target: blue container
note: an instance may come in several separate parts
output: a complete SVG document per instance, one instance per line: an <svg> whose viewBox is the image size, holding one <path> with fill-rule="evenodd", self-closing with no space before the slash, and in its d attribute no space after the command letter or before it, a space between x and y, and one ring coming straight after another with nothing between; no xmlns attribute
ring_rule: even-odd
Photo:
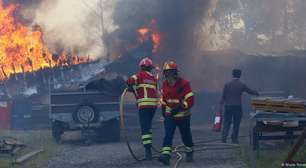
<svg viewBox="0 0 306 168"><path fill-rule="evenodd" d="M32 105L30 100L26 98L22 97L17 97L13 102L11 114L11 129L16 130L28 130L32 129Z"/></svg>

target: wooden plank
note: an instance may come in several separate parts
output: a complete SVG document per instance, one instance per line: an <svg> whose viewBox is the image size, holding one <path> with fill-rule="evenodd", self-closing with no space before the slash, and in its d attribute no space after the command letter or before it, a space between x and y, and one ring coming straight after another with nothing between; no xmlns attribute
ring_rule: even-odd
<svg viewBox="0 0 306 168"><path fill-rule="evenodd" d="M255 110L262 110L274 112L285 112L302 113L306 112L305 106L306 104L306 100L302 99L291 99L276 97L258 97L260 98L256 98L252 99L251 104Z"/></svg>
<svg viewBox="0 0 306 168"><path fill-rule="evenodd" d="M44 151L43 149L38 149L40 150L36 150L28 153L16 159L17 160L13 163L17 164L20 164L31 158L36 155Z"/></svg>
<svg viewBox="0 0 306 168"><path fill-rule="evenodd" d="M305 127L302 133L299 137L297 141L289 152L288 155L288 156L285 162L288 163L292 162L293 157L294 157L304 143L304 139L306 138L306 127Z"/></svg>
<svg viewBox="0 0 306 168"><path fill-rule="evenodd" d="M298 113L306 113L305 108L290 106L270 106L272 105L266 106L259 106L255 105L257 106L253 106L255 110L260 110L264 111L277 112Z"/></svg>
<svg viewBox="0 0 306 168"><path fill-rule="evenodd" d="M6 145L18 146L22 147L26 146L26 144L20 141L13 139L5 139L4 142Z"/></svg>

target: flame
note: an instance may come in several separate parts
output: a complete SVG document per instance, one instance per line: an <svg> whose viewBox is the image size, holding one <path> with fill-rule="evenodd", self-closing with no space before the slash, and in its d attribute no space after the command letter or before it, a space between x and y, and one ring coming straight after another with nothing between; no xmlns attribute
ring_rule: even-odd
<svg viewBox="0 0 306 168"><path fill-rule="evenodd" d="M143 43L149 40L152 40L153 45L153 49L152 52L155 53L158 51L160 45L161 37L160 32L158 30L156 25L157 23L155 19L152 19L149 26L147 27L140 27L137 31L139 34L139 40L142 44Z"/></svg>
<svg viewBox="0 0 306 168"><path fill-rule="evenodd" d="M6 79L11 75L16 73L25 72L31 72L39 70L47 67L51 68L57 66L77 64L87 61L87 59L81 59L76 56L68 57L67 58L67 54L63 53L57 58L53 58L52 53L48 51L47 47L44 45L42 29L37 25L29 28L21 23L17 22L13 15L16 10L18 9L18 5L11 4L5 7L2 0L0 0L0 69L0 80Z"/></svg>
<svg viewBox="0 0 306 168"><path fill-rule="evenodd" d="M141 36L141 39L145 37L147 33L151 32L150 31L150 29L146 28L139 28L138 31Z"/></svg>
<svg viewBox="0 0 306 168"><path fill-rule="evenodd" d="M160 45L160 40L161 38L159 33L157 32L153 32L152 36L153 44L154 44L153 47L153 52L157 52L158 49Z"/></svg>

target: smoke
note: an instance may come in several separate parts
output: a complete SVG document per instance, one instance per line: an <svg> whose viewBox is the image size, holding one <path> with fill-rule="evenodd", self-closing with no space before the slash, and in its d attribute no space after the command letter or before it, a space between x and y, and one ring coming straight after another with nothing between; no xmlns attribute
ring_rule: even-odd
<svg viewBox="0 0 306 168"><path fill-rule="evenodd" d="M44 33L44 40L50 51L56 53L67 52L81 56L90 56L91 58L102 57L106 55L106 48L102 37L116 29L116 27L112 21L112 14L115 3L115 0L102 1L98 0L93 0L89 1L83 0L32 0L30 1L21 1L22 8L21 6L23 17L32 21L32 25L37 25L41 26ZM103 21L101 20L103 15Z"/></svg>
<svg viewBox="0 0 306 168"><path fill-rule="evenodd" d="M137 40L137 30L139 27L149 25L152 19L155 19L157 23L157 28L160 32L162 36L162 42L159 55L163 60L170 59L179 59L183 61L188 55L192 55L190 51L195 52L197 45L196 37L198 36L199 25L205 16L210 3L210 1L206 0L185 1L183 0L157 0L153 1L149 0L93 0L89 1L83 0L29 0L25 1L19 0L14 0L13 3L20 4L22 18L18 19L28 24L34 26L38 25L42 28L43 32L44 41L50 51L54 53L68 52L72 54L83 56L89 55L94 57L107 55L120 50L120 47L127 48ZM119 43L118 48L115 43Z"/></svg>
<svg viewBox="0 0 306 168"><path fill-rule="evenodd" d="M118 0L114 13L114 21L120 27L120 32L124 32L122 38L126 41L133 39L132 32L140 26L147 25L151 18L157 19L158 27L161 31L163 37L162 42L162 50L161 54L168 58L175 58L182 57L190 59L190 55L196 55L204 51L215 51L227 49L236 49L248 53L272 53L280 55L289 50L304 50L306 46L306 23L304 18L305 14L306 1L302 0L259 0L255 1L251 0L197 0L193 1L173 0L164 1L160 0L151 1L149 0Z"/></svg>
<svg viewBox="0 0 306 168"><path fill-rule="evenodd" d="M306 1L300 0L255 0L211 0L211 5L207 17L203 20L203 24L202 28L205 30L200 34L203 40L201 46L203 50L216 50L234 48L249 53L274 53L280 55L287 51L294 50L305 50L306 27L306 23L304 18L305 14Z"/></svg>
<svg viewBox="0 0 306 168"><path fill-rule="evenodd" d="M306 27L303 10L306 6L306 2L302 0L273 0L269 1L261 0L256 1L248 0L196 0L192 1L176 0L153 0L74 0L11 0L13 1L4 0L5 3L12 2L22 4L22 15L33 25L38 24L43 28L45 41L49 48L54 52L60 52L64 50L81 55L102 56L116 52L120 47L111 49L119 43L132 43L136 38L135 29L148 24L152 18L157 19L157 25L163 36L160 55L167 58L187 57L192 50L192 55L209 50L218 50L234 48L249 53L263 53L280 52L288 50L305 49ZM102 14L104 24L102 27Z"/></svg>
<svg viewBox="0 0 306 168"><path fill-rule="evenodd" d="M161 43L159 52L154 55L161 58L159 64L167 60L171 59L178 62L182 74L187 76L198 85L198 89L219 90L225 81L230 77L229 72L233 67L243 67L251 59L240 52L235 52L235 50L251 53L280 53L288 50L305 49L306 30L305 13L306 0L273 0L269 1L263 0L195 0L191 1L181 0L87 0L31 0L24 4L25 8L23 13L32 23L41 25L44 31L44 38L46 43L52 51L59 52L67 50L84 55L101 56L118 52L122 55L138 55L134 52L129 51L130 45L137 41L137 28L144 26L148 26L152 19L156 19L157 27L161 34ZM101 1L103 8L103 21L106 32L101 31ZM223 52L209 53L215 51L234 48L234 52ZM120 52L126 50L131 53Z"/></svg>
<svg viewBox="0 0 306 168"><path fill-rule="evenodd" d="M118 25L122 41L132 41L135 37L135 30L140 27L145 25L149 25L151 19L155 19L157 23L157 28L161 34L161 44L160 53L157 54L162 60L171 59L181 60L190 58L196 47L196 36L198 36L197 30L207 11L210 1L206 0L184 1L186 0L154 0L156 1L148 0L119 0L114 11L114 21L116 25Z"/></svg>

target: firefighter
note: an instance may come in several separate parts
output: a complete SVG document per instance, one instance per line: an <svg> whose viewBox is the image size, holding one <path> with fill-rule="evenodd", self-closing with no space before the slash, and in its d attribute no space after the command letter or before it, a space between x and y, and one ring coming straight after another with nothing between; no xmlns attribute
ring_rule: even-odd
<svg viewBox="0 0 306 168"><path fill-rule="evenodd" d="M127 81L128 91L133 92L137 100L137 105L139 112L139 119L141 130L142 138L142 142L144 146L145 150L145 156L147 160L152 160L152 154L151 150L152 144L152 130L151 132L152 124L152 120L154 116L157 106L158 102L157 87L157 80L155 76L151 72L154 68L152 60L146 57L141 60L139 64L140 68L139 72L131 76Z"/></svg>
<svg viewBox="0 0 306 168"><path fill-rule="evenodd" d="M185 146L186 150L186 162L193 162L193 143L190 126L190 122L191 114L189 110L193 105L194 100L194 96L192 90L188 81L178 76L178 71L176 62L170 61L172 62L166 62L163 67L163 72L165 79L162 84L162 96L161 100L162 106L162 110L164 118L164 122L165 136L163 142L163 146L161 151L161 155L158 160L165 165L169 165L171 156L172 148L172 142L176 127L178 127L181 135L181 138Z"/></svg>

